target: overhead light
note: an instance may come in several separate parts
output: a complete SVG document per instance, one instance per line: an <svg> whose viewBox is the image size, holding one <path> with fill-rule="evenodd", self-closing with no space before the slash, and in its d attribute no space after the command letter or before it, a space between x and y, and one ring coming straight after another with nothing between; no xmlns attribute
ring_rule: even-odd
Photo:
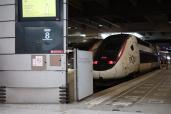
<svg viewBox="0 0 171 114"><path fill-rule="evenodd" d="M171 58L170 56L167 56L167 59L170 60Z"/></svg>
<svg viewBox="0 0 171 114"><path fill-rule="evenodd" d="M69 26L68 29L78 29L78 27L73 27Z"/></svg>
<svg viewBox="0 0 171 114"><path fill-rule="evenodd" d="M86 34L80 34L81 37L86 37Z"/></svg>
<svg viewBox="0 0 171 114"><path fill-rule="evenodd" d="M68 27L68 29L71 29L73 27Z"/></svg>
<svg viewBox="0 0 171 114"><path fill-rule="evenodd" d="M87 42L87 40L83 40L83 42Z"/></svg>
<svg viewBox="0 0 171 114"><path fill-rule="evenodd" d="M101 27L104 25L100 24L97 26Z"/></svg>

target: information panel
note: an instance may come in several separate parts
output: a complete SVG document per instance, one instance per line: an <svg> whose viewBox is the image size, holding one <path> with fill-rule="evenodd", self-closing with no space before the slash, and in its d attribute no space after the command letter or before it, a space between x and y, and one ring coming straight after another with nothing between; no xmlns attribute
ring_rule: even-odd
<svg viewBox="0 0 171 114"><path fill-rule="evenodd" d="M39 26L29 27L23 27L23 31L21 32L17 32L21 34L17 34L16 45L16 53L63 53L63 44L62 31L58 26L56 27L54 22L54 25L49 25L49 27L46 27L46 25L38 27Z"/></svg>
<svg viewBox="0 0 171 114"><path fill-rule="evenodd" d="M57 11L56 4L56 0L23 0L22 3L22 10L23 18L39 17L56 17Z"/></svg>
<svg viewBox="0 0 171 114"><path fill-rule="evenodd" d="M64 17L64 11L63 0L17 0L18 13L16 13L17 20L16 25L16 40L15 53L20 54L36 54L40 53L53 54L60 54L64 53L66 49L65 46L66 46L65 41L66 41L64 36L64 29L66 25L67 24L64 25L65 20L63 19Z"/></svg>

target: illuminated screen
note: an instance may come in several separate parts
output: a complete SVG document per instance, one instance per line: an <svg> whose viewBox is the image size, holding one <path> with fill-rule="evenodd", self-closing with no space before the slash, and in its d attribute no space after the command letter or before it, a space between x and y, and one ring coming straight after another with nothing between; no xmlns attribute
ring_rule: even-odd
<svg viewBox="0 0 171 114"><path fill-rule="evenodd" d="M42 18L46 17L44 18L49 17L55 17L57 16L57 12L56 8L57 10L56 6L57 8L56 0L22 0L22 17L25 18L33 18L37 17L40 18L44 17Z"/></svg>

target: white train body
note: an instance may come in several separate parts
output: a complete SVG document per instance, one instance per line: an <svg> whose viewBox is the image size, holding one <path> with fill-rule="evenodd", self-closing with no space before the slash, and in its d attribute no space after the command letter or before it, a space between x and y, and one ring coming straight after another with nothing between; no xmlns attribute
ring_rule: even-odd
<svg viewBox="0 0 171 114"><path fill-rule="evenodd" d="M98 54L98 51L96 56L96 57L94 59L94 79L111 79L122 78L129 75L129 74L139 72L144 72L150 70L159 66L157 56L155 56L152 48L149 44L144 42L136 38L135 36L125 35L120 35L122 36L117 35L113 37L116 37L118 36L127 39L122 42L122 45L117 54L117 58L116 56L114 61L110 60L111 58L110 59L102 54ZM110 67L111 68L104 68L108 65L109 66L109 65L105 63L105 61L112 65ZM103 50L101 49L100 48L99 53L103 53ZM100 61L103 61L103 65L100 66ZM140 44L139 42L138 44L138 40L142 43ZM107 41L109 39L106 39L106 43ZM97 57L98 56L102 57L101 58ZM144 45L142 44L145 43L146 45ZM102 60L102 59L106 59L107 60ZM111 35L110 37L112 37ZM106 64L106 66L104 65ZM144 59L146 60L143 60Z"/></svg>

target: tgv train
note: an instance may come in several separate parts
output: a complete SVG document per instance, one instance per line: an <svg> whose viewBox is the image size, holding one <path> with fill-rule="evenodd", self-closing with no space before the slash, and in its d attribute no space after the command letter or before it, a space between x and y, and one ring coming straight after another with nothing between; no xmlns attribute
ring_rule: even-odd
<svg viewBox="0 0 171 114"><path fill-rule="evenodd" d="M114 35L110 36L103 40L101 44L99 46L94 54L93 68L94 70L94 79L113 79L122 78L127 76L130 74L140 72L145 72L152 69L159 67L158 57L154 52L154 50L152 46L148 43L143 41L144 40L139 39L134 36L126 34L121 34L117 35Z"/></svg>

